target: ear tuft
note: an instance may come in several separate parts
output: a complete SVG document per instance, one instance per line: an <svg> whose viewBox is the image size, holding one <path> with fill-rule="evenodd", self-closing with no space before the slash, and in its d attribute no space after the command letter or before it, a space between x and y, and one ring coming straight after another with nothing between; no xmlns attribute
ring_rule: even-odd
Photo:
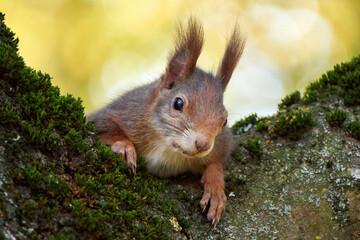
<svg viewBox="0 0 360 240"><path fill-rule="evenodd" d="M194 17L190 17L187 22L187 26L185 27L181 23L178 25L177 32L175 39L176 45L175 53L184 50L182 49L186 49L189 51L189 55L188 60L186 66L186 70L185 75L190 75L193 71L195 69L197 60L201 52L204 40L203 28L199 22Z"/></svg>
<svg viewBox="0 0 360 240"><path fill-rule="evenodd" d="M217 78L221 81L223 88L223 90L225 90L228 83L236 66L242 55L245 45L246 39L242 37L242 36L239 32L238 27L239 26L235 25L234 30L226 46L226 49L220 66L217 73Z"/></svg>
<svg viewBox="0 0 360 240"><path fill-rule="evenodd" d="M203 44L203 38L204 36L202 27L194 17L190 17L187 22L186 28L181 22L178 26L177 31L175 38L175 44L176 44L174 52L170 55L169 60L165 74L163 80L166 87L172 86L176 81L184 80L189 77L194 70L195 69L197 60L201 52Z"/></svg>

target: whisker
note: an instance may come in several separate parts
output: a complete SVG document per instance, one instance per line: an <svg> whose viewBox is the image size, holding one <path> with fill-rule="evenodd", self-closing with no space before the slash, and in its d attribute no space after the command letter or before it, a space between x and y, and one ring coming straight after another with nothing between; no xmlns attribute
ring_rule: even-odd
<svg viewBox="0 0 360 240"><path fill-rule="evenodd" d="M162 122L167 125L168 129L174 130L180 133L184 132L183 131L183 130L175 125L172 124L167 122ZM170 125L171 128L169 128Z"/></svg>
<svg viewBox="0 0 360 240"><path fill-rule="evenodd" d="M189 125L188 120L187 122L181 114L179 114L179 115L183 121L184 124L185 122L185 129L191 129L190 124Z"/></svg>

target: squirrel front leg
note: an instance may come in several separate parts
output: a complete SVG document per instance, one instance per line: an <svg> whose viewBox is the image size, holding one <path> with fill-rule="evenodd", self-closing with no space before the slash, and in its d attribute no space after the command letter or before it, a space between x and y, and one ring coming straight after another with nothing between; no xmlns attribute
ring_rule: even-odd
<svg viewBox="0 0 360 240"><path fill-rule="evenodd" d="M126 161L127 165L132 173L136 175L136 160L137 156L134 145L133 144L127 137L123 135L123 136L119 135L115 136L111 134L102 134L104 135L100 135L100 142L103 142L111 146L111 150Z"/></svg>
<svg viewBox="0 0 360 240"><path fill-rule="evenodd" d="M215 228L225 210L226 200L227 202L226 196L224 192L224 185L223 166L221 162L213 162L208 165L204 169L202 177L201 182L204 186L204 193L200 203L201 208L205 211L210 199L210 207L207 216L208 220L212 222Z"/></svg>
<svg viewBox="0 0 360 240"><path fill-rule="evenodd" d="M105 143L111 146L111 150L119 156L125 160L130 170L134 174L136 174L136 159L137 157L134 145L126 133L126 129L118 117L116 113L112 113L110 110L105 109L99 112L88 116L87 121L91 120L93 121L98 132L100 137L100 142Z"/></svg>

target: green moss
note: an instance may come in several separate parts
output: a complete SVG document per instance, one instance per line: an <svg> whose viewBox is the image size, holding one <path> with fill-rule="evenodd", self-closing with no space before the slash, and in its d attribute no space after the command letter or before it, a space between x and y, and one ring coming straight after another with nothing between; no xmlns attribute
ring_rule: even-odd
<svg viewBox="0 0 360 240"><path fill-rule="evenodd" d="M49 239L52 240L75 240L77 239L75 235L71 230L72 229L63 228L65 229L61 229L55 236L50 236Z"/></svg>
<svg viewBox="0 0 360 240"><path fill-rule="evenodd" d="M81 133L72 128L64 137L65 143L69 145L72 148L78 153L80 153L86 151L88 148L87 144L85 142Z"/></svg>
<svg viewBox="0 0 360 240"><path fill-rule="evenodd" d="M256 124L258 119L257 114L255 113L246 117L235 122L231 129L234 133L245 132L248 130L249 126L250 125L251 125L250 127Z"/></svg>
<svg viewBox="0 0 360 240"><path fill-rule="evenodd" d="M288 95L284 98L282 99L280 104L278 105L279 109L281 109L287 107L300 101L301 97L300 93L298 90Z"/></svg>
<svg viewBox="0 0 360 240"><path fill-rule="evenodd" d="M282 136L286 136L290 138L292 140L298 140L305 131L312 127L315 123L313 119L312 120L312 116L311 112L295 112L297 113L292 113L281 115L276 121L275 127L275 131L278 135Z"/></svg>
<svg viewBox="0 0 360 240"><path fill-rule="evenodd" d="M244 148L248 150L250 155L251 156L256 158L260 158L261 157L263 153L260 142L258 138L251 139L249 138L244 146Z"/></svg>
<svg viewBox="0 0 360 240"><path fill-rule="evenodd" d="M352 61L346 64L342 64L337 71L341 72L342 73L346 71L341 77L338 81L338 85L341 86L344 92L344 103L349 106L356 105L360 104L360 57L357 57L352 59Z"/></svg>
<svg viewBox="0 0 360 240"><path fill-rule="evenodd" d="M0 229L0 240L5 240L5 236L1 228Z"/></svg>
<svg viewBox="0 0 360 240"><path fill-rule="evenodd" d="M19 121L19 117L17 112L10 109L8 104L2 104L3 106L0 113L0 123L2 124L13 123L17 123Z"/></svg>
<svg viewBox="0 0 360 240"><path fill-rule="evenodd" d="M69 187L65 181L58 178L58 176L41 171L34 167L29 167L24 169L16 168L13 171L13 175L16 182L22 185L28 186L34 190L43 190L47 194L51 195L52 197L57 198L66 197L69 193Z"/></svg>
<svg viewBox="0 0 360 240"><path fill-rule="evenodd" d="M13 189L17 218L21 220L21 224L28 224L34 231L23 233L28 238L39 238L45 229L50 239L78 239L84 236L94 239L134 238L139 239L170 239L172 227L168 219L179 212L166 196L158 198L158 192L163 191L166 181L154 178L147 172L144 160L139 157L136 176L131 175L124 161L116 156L107 145L99 143L99 137L94 134L95 130L93 123L86 123L81 99L75 99L71 95L61 96L58 88L51 85L51 76L33 70L25 65L23 60L18 54L17 45L18 41L4 23L4 15L0 14L0 134L0 145L4 148L3 153L6 175L9 188ZM6 217L13 215L9 214L5 215L5 222L14 220ZM26 198L22 192L29 193Z"/></svg>
<svg viewBox="0 0 360 240"><path fill-rule="evenodd" d="M18 142L14 142L10 144L9 145L9 149L8 147L9 153L9 158L14 159L16 159L22 152L22 150L20 144Z"/></svg>
<svg viewBox="0 0 360 240"><path fill-rule="evenodd" d="M260 121L259 121L256 126L256 129L257 131L262 133L267 132L269 127L268 128L268 123L264 120Z"/></svg>
<svg viewBox="0 0 360 240"><path fill-rule="evenodd" d="M360 122L353 122L349 123L349 124L347 128L351 136L359 140L360 140Z"/></svg>
<svg viewBox="0 0 360 240"><path fill-rule="evenodd" d="M346 112L339 110L334 110L333 112L329 113L327 113L325 117L328 123L332 126L336 126L341 127L346 119L347 117L347 116Z"/></svg>
<svg viewBox="0 0 360 240"><path fill-rule="evenodd" d="M309 96L305 99L310 102L315 98L316 92L321 88L329 87L333 86L337 86L341 87L341 91L336 90L336 94L342 95L345 105L352 106L360 104L360 56L355 56L352 60L348 62L335 65L334 70L328 72L322 76L315 86L310 87L310 89L306 89L306 94Z"/></svg>
<svg viewBox="0 0 360 240"><path fill-rule="evenodd" d="M309 104L317 100L319 96L320 90L322 87L320 81L316 81L311 83L306 87L303 99L304 103Z"/></svg>

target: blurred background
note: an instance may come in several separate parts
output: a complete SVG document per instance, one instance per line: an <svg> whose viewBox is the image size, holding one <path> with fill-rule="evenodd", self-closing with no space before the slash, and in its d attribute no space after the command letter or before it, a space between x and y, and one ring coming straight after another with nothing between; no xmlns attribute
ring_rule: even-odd
<svg viewBox="0 0 360 240"><path fill-rule="evenodd" d="M53 78L53 84L59 86L62 94L71 94L82 99L87 113L104 106L121 93L134 87L153 80L161 75L166 65L168 53L173 47L172 43L176 22L194 13L203 22L205 31L205 45L197 65L207 71L215 72L222 57L226 42L236 21L241 25L242 32L247 36L247 43L244 54L232 78L225 94L225 104L229 112L229 120L231 124L239 118L254 112L261 116L276 114L277 105L285 95L298 89L302 92L308 83L315 80L336 63L349 60L360 52L360 0L234 0L200 0L196 1L184 0L138 0L134 1L108 0L0 0L0 11L6 14L6 23L16 34L20 40L19 47L27 65L37 70L49 73Z"/></svg>

